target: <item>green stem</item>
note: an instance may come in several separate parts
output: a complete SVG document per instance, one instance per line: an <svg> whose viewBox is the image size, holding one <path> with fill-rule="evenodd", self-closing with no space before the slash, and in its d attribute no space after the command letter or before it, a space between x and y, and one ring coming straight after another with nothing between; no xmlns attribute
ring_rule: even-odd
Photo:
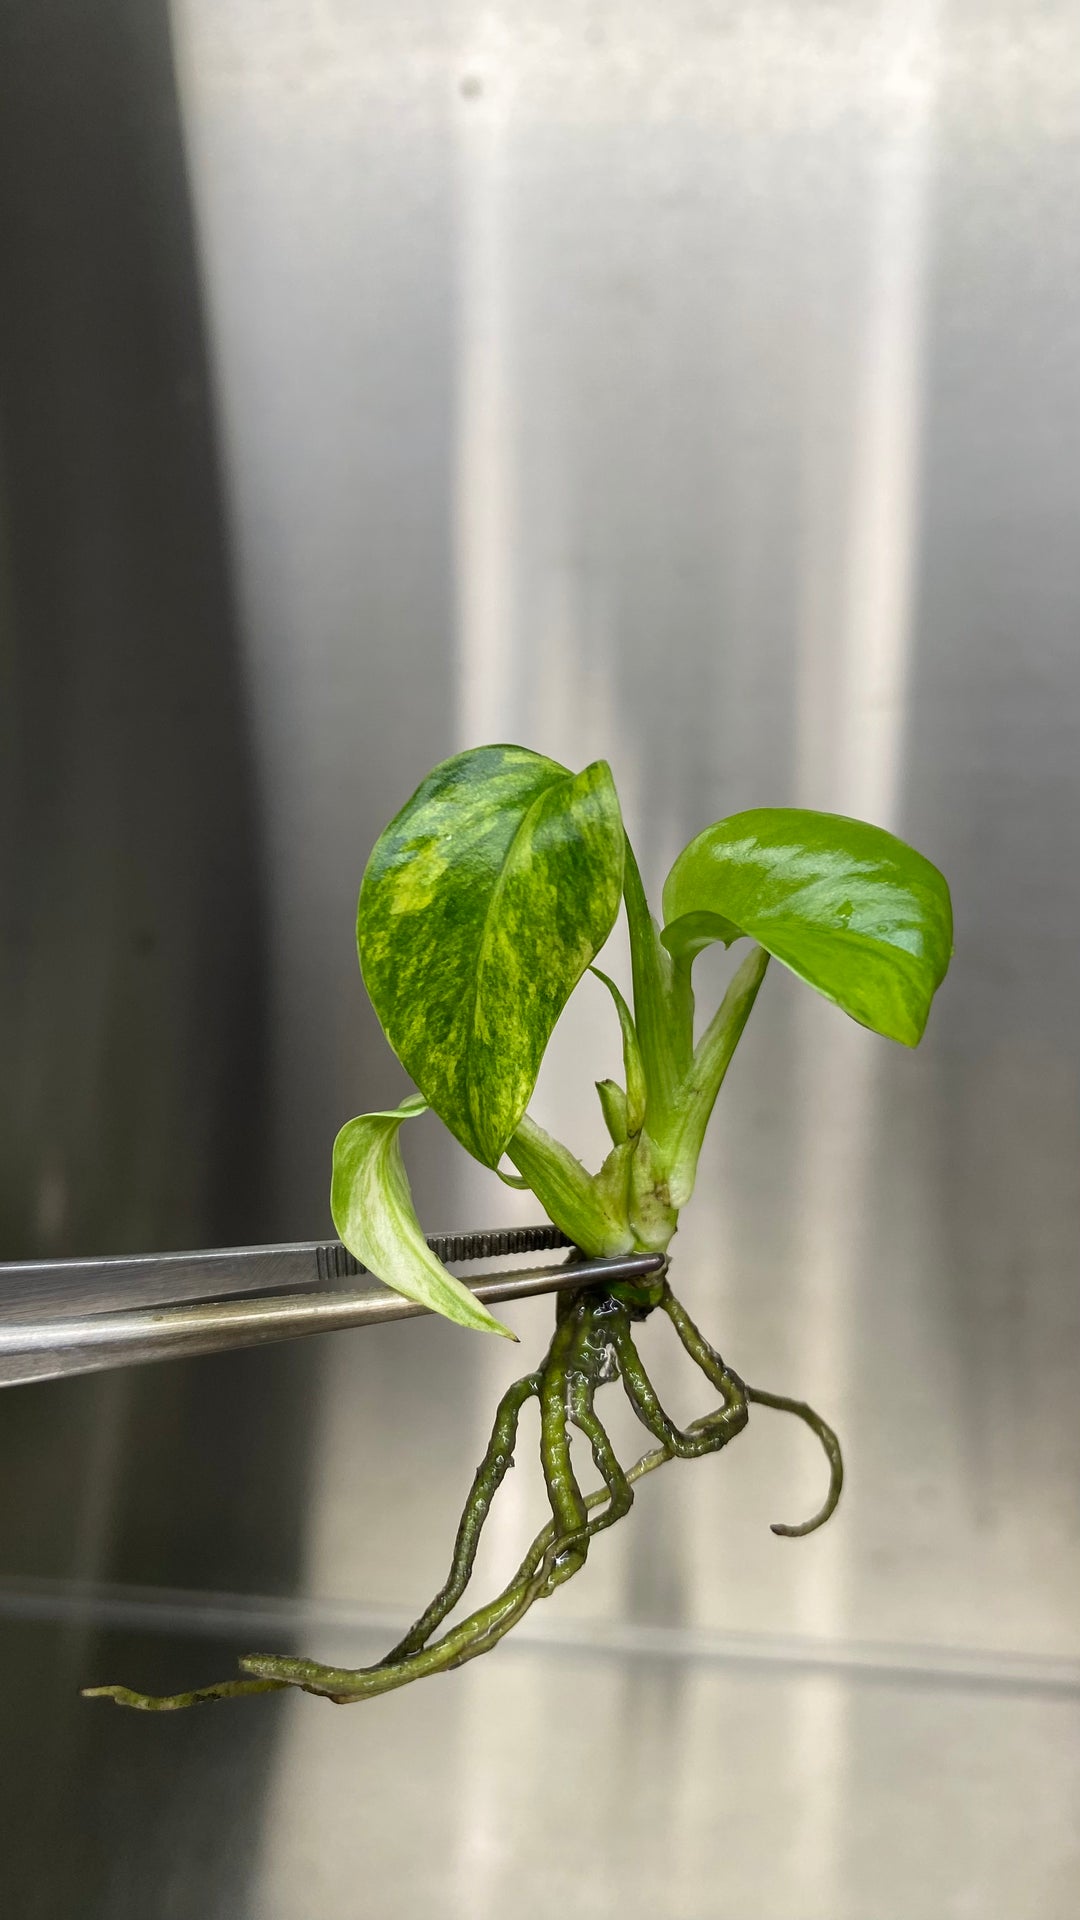
<svg viewBox="0 0 1080 1920"><path fill-rule="evenodd" d="M646 1125L657 1140L667 1146L678 1116L678 1088L690 1066L693 1050L693 1000L688 969L677 977L670 956L661 943L658 926L652 917L633 850L627 839L624 866L624 895L631 954L634 1005L633 1014L647 1086Z"/></svg>
<svg viewBox="0 0 1080 1920"><path fill-rule="evenodd" d="M629 1252L635 1244L624 1215L603 1188L571 1151L525 1114L505 1150L553 1223L562 1229L585 1255L595 1257L613 1256Z"/></svg>
<svg viewBox="0 0 1080 1920"><path fill-rule="evenodd" d="M698 1161L713 1108L732 1058L752 1010L770 958L760 946L755 946L736 972L719 1008L694 1051L691 1065L677 1095L680 1117L667 1163L672 1205L677 1210L688 1204L694 1189ZM689 957L682 962L689 973Z"/></svg>

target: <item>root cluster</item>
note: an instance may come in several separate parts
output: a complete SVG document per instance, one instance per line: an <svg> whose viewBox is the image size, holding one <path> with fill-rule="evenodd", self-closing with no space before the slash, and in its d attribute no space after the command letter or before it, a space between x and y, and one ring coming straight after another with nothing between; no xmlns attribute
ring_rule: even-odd
<svg viewBox="0 0 1080 1920"><path fill-rule="evenodd" d="M695 1458L721 1450L746 1426L753 1403L789 1412L804 1421L819 1438L830 1463L830 1485L822 1509L801 1525L774 1524L773 1532L789 1536L807 1535L828 1520L840 1496L843 1472L839 1441L824 1421L806 1404L747 1386L705 1339L664 1281L658 1304L688 1354L721 1398L718 1407L680 1430L665 1412L634 1343L633 1325L643 1312L615 1294L584 1288L559 1295L555 1331L541 1367L512 1384L499 1403L488 1445L462 1512L447 1580L418 1620L379 1663L352 1671L301 1658L253 1654L239 1660L242 1677L176 1694L156 1697L119 1686L90 1687L83 1692L141 1710L169 1711L217 1699L298 1688L342 1705L368 1699L430 1674L450 1670L491 1650L538 1600L545 1599L584 1565L594 1537L630 1512L636 1481L673 1458ZM439 1630L465 1594L472 1575L480 1537L495 1496L513 1461L522 1410L534 1398L540 1405L540 1458L552 1516L500 1594L439 1635ZM628 1468L622 1468L596 1407L598 1389L619 1380L637 1417L657 1444ZM570 1428L576 1428L587 1442L603 1485L588 1495L581 1493L571 1453Z"/></svg>

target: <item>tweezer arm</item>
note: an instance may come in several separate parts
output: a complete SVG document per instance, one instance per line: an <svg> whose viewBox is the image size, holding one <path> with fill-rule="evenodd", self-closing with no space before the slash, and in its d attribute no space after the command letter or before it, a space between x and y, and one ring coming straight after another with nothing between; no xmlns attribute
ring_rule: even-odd
<svg viewBox="0 0 1080 1920"><path fill-rule="evenodd" d="M319 1293L79 1316L71 1312L57 1320L0 1324L0 1387L176 1358L189 1357L425 1314L427 1310L374 1281L356 1292ZM649 1277L664 1266L663 1255L645 1254L605 1260L583 1260L485 1276L471 1289L484 1302L504 1302L591 1283L606 1284Z"/></svg>
<svg viewBox="0 0 1080 1920"><path fill-rule="evenodd" d="M262 1246L84 1259L0 1263L0 1327L14 1320L41 1322L56 1317L218 1299L252 1293L289 1292L303 1288L324 1288L338 1281L366 1276L367 1270L338 1242L304 1242ZM571 1245L566 1236L548 1222L538 1225L428 1236L427 1244L442 1262L449 1263L549 1251Z"/></svg>

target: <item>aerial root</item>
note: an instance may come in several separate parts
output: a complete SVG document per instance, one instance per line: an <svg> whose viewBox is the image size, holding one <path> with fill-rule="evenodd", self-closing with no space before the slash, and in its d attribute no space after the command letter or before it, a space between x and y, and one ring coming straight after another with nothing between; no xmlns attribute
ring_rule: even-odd
<svg viewBox="0 0 1080 1920"><path fill-rule="evenodd" d="M771 1530L774 1534L793 1538L804 1537L817 1530L830 1518L838 1503L843 1486L843 1462L839 1441L833 1429L806 1403L749 1386L726 1367L720 1356L700 1332L685 1309L666 1286L661 1304L675 1328L685 1350L724 1397L731 1420L737 1419L736 1409L741 1405L743 1412L739 1425L745 1424L747 1404L758 1404L789 1413L803 1421L819 1439L830 1465L830 1481L825 1501L817 1513L801 1524L772 1523Z"/></svg>
<svg viewBox="0 0 1080 1920"><path fill-rule="evenodd" d="M749 1402L789 1413L803 1421L819 1439L830 1463L830 1480L826 1498L818 1512L801 1524L771 1523L773 1534L793 1538L805 1537L824 1525L836 1509L842 1490L844 1473L841 1447L836 1433L807 1403L748 1386L746 1392Z"/></svg>
<svg viewBox="0 0 1080 1920"><path fill-rule="evenodd" d="M173 1711L219 1699L278 1691L290 1683L281 1679L251 1679L226 1681L171 1695L156 1696L140 1692L121 1685L106 1685L80 1689L83 1698L109 1698L117 1705L144 1711Z"/></svg>
<svg viewBox="0 0 1080 1920"><path fill-rule="evenodd" d="M477 1472L460 1520L448 1579L422 1615L380 1664L392 1666L413 1652L419 1651L461 1598L471 1577L481 1534L497 1491L513 1463L519 1421L523 1407L541 1390L539 1371L517 1381L507 1390L499 1404L485 1455Z"/></svg>
<svg viewBox="0 0 1080 1920"><path fill-rule="evenodd" d="M617 1297L585 1289L559 1297L555 1332L541 1367L515 1382L504 1394L460 1520L447 1579L424 1612L391 1651L373 1666L349 1670L298 1657L250 1654L239 1661L242 1677L172 1695L154 1696L121 1686L84 1688L84 1696L111 1698L115 1704L145 1711L169 1711L220 1699L296 1688L343 1705L371 1698L430 1674L452 1670L492 1650L538 1600L546 1598L584 1564L592 1539L630 1511L635 1483L673 1458L696 1458L719 1450L747 1425L749 1405L758 1404L794 1414L817 1435L830 1462L830 1486L822 1509L802 1525L774 1524L774 1533L800 1538L824 1524L836 1507L844 1478L840 1448L833 1430L805 1403L745 1385L704 1338L665 1282L660 1302L684 1348L722 1398L719 1407L680 1429L665 1412L634 1344L630 1311ZM432 1639L470 1585L481 1535L495 1497L513 1461L522 1410L535 1397L540 1407L540 1458L552 1516L529 1548L512 1579L495 1598ZM597 1389L619 1377L636 1415L658 1444L624 1471L595 1406ZM569 1425L587 1440L603 1486L583 1496L571 1456Z"/></svg>

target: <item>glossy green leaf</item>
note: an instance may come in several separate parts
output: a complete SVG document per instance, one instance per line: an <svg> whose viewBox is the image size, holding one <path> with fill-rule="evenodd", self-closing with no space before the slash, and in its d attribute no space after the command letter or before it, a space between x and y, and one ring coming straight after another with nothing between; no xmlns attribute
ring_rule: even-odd
<svg viewBox="0 0 1080 1920"><path fill-rule="evenodd" d="M576 776L541 755L514 746L492 746L461 754L435 768L379 839L364 874L358 909L358 952L367 989L390 1044L435 1111L476 1158L494 1167L527 1106L550 1034L574 986L607 938L618 911L622 881L624 836L611 770L598 760Z"/></svg>
<svg viewBox="0 0 1080 1920"><path fill-rule="evenodd" d="M769 953L863 1025L912 1047L921 1038L934 992L944 976L952 951L952 915L947 884L938 870L910 846L880 828L841 816L795 809L759 809L718 822L696 837L676 860L664 888L664 946L685 961L709 938L731 939L731 928L754 939ZM703 916L714 916L712 934Z"/></svg>
<svg viewBox="0 0 1080 1920"><path fill-rule="evenodd" d="M339 1238L352 1254L379 1279L402 1295L464 1326L516 1338L482 1304L462 1282L453 1277L428 1247L415 1213L398 1137L402 1122L426 1110L422 1097L411 1097L397 1110L366 1114L347 1122L334 1142L330 1209Z"/></svg>

